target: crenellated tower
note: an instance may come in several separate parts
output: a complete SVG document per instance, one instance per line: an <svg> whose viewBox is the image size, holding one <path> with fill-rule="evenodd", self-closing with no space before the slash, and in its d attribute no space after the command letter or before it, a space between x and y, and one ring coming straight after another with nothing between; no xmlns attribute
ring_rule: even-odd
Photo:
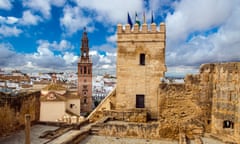
<svg viewBox="0 0 240 144"><path fill-rule="evenodd" d="M92 110L92 63L91 59L89 55L89 46L87 33L85 28L84 31L82 35L81 43L81 47L80 52L81 50L81 55L78 64L78 94L80 97L81 113L85 113L93 111Z"/></svg>
<svg viewBox="0 0 240 144"><path fill-rule="evenodd" d="M148 111L152 119L157 119L158 107L158 89L161 77L163 77L166 71L165 58L166 30L165 24L161 23L158 28L155 23L150 24L150 29L148 29L148 26L145 22L140 30L138 23L134 25L133 29L131 29L129 24L125 24L125 30L122 25L118 23L117 32L117 43L118 47L117 52L117 77L116 100L116 109L138 109L142 108Z"/></svg>

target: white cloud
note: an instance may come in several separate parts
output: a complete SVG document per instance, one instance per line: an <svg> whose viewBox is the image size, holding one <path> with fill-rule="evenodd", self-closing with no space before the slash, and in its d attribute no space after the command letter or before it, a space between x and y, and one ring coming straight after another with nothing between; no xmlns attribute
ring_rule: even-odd
<svg viewBox="0 0 240 144"><path fill-rule="evenodd" d="M111 61L108 57L101 55L99 55L100 59L99 58L99 62L106 63L111 63Z"/></svg>
<svg viewBox="0 0 240 144"><path fill-rule="evenodd" d="M37 52L32 54L28 54L26 57L27 61L30 61L32 65L42 68L59 69L66 67L65 68L67 67L67 63L63 57L62 55L58 55L54 54L55 53L51 50L52 48L52 44L45 40L38 40L37 44L38 42Z"/></svg>
<svg viewBox="0 0 240 144"><path fill-rule="evenodd" d="M38 43L39 45L37 49L38 53L37 55L44 56L53 56L54 54L50 49L51 44L47 41L42 40L38 40Z"/></svg>
<svg viewBox="0 0 240 144"><path fill-rule="evenodd" d="M7 22L5 23L10 24L14 24L18 22L18 18L9 16L8 18L7 16Z"/></svg>
<svg viewBox="0 0 240 144"><path fill-rule="evenodd" d="M30 8L35 11L37 11L41 12L41 13L45 18L49 18L50 16L50 12L51 8L50 1L48 0L24 0L23 2L23 6Z"/></svg>
<svg viewBox="0 0 240 144"><path fill-rule="evenodd" d="M95 50L90 50L89 53L90 56L95 56L99 53Z"/></svg>
<svg viewBox="0 0 240 144"><path fill-rule="evenodd" d="M114 74L115 73L116 65L116 50L115 46L109 45L110 44L106 44L98 46L93 46L91 49L89 53L91 56L93 64L93 70L99 74L101 73L102 74L106 72Z"/></svg>
<svg viewBox="0 0 240 144"><path fill-rule="evenodd" d="M0 16L0 23L7 24L11 25L17 23L18 22L18 18L10 16L6 17Z"/></svg>
<svg viewBox="0 0 240 144"><path fill-rule="evenodd" d="M92 21L93 20L89 17L85 17L81 9L82 8L76 7L72 7L68 5L64 7L63 12L63 17L60 18L60 22L63 29L66 33L67 35L71 35L81 29L88 26L89 27L88 30L89 31L91 30L91 26L89 25Z"/></svg>
<svg viewBox="0 0 240 144"><path fill-rule="evenodd" d="M107 38L107 42L114 43L118 42L117 41L117 34L115 32L115 34L108 37Z"/></svg>
<svg viewBox="0 0 240 144"><path fill-rule="evenodd" d="M21 32L22 34L22 30L18 29L16 26L10 27L5 25L1 25L3 26L0 26L0 37L2 34L2 36L7 37L14 36L18 36Z"/></svg>
<svg viewBox="0 0 240 144"><path fill-rule="evenodd" d="M96 14L96 20L106 23L114 24L121 22L121 23L124 22L126 23L127 12L134 13L137 11L138 12L142 12L144 4L143 1L135 0L120 0L122 1L116 0L101 0L101 2L100 2L97 0L90 0L86 1L80 0L75 0L79 7L87 8L88 9L93 10Z"/></svg>
<svg viewBox="0 0 240 144"><path fill-rule="evenodd" d="M226 19L230 16L235 3L224 0L198 0L194 1L190 0L183 0L176 4L175 11L173 14L168 13L167 17L166 18L166 22L168 34L168 38L172 39L173 40L180 40L185 39L188 35L188 34L192 32L197 31L207 30L215 26L219 26L225 23Z"/></svg>
<svg viewBox="0 0 240 144"><path fill-rule="evenodd" d="M45 17L43 18L47 18L47 19L51 17L51 7L52 5L60 7L64 5L66 0L23 0L23 6L30 8L34 11L39 12Z"/></svg>
<svg viewBox="0 0 240 144"><path fill-rule="evenodd" d="M1 48L0 57L0 64L1 68L2 66L6 67L10 66L8 67L14 66L12 67L17 66L21 66L25 64L25 60L23 55L17 54L14 50L12 45L7 43L0 43L0 50Z"/></svg>
<svg viewBox="0 0 240 144"><path fill-rule="evenodd" d="M59 51L63 51L73 49L73 47L71 43L69 41L65 40L61 40L59 43L59 44L54 43L54 49Z"/></svg>
<svg viewBox="0 0 240 144"><path fill-rule="evenodd" d="M63 6L66 2L66 0L50 0L51 4L55 6L59 7Z"/></svg>
<svg viewBox="0 0 240 144"><path fill-rule="evenodd" d="M97 21L101 23L106 27L111 28L108 26L114 25L115 27L116 23L127 23L126 16L127 18L127 12L129 12L133 15L136 11L138 12L142 12L143 10L143 5L144 7L143 1L135 0L128 1L126 0L119 1L117 0L111 1L113 0L104 0L100 2L97 0L90 0L86 1L78 0L73 0L76 2L77 6L72 6L68 5L64 7L63 14L64 12L63 17L60 18L61 25L63 29L66 33L67 35L71 35L84 27L87 27L88 32L91 32L95 30L94 25ZM83 13L84 9L88 11L88 13ZM110 39L108 40L112 40L114 39Z"/></svg>
<svg viewBox="0 0 240 144"><path fill-rule="evenodd" d="M175 67L170 66L169 65L167 69L168 71L166 75L167 76L177 76L184 77L186 73L187 74L191 74L198 73L199 71L199 67L193 66L188 66L181 65L177 66L173 66Z"/></svg>
<svg viewBox="0 0 240 144"><path fill-rule="evenodd" d="M24 25L37 25L40 20L41 22L41 18L39 16L35 15L29 10L25 11L24 10L21 21L20 23Z"/></svg>
<svg viewBox="0 0 240 144"><path fill-rule="evenodd" d="M37 43L39 44L39 48L46 48L50 50L58 51L63 52L68 50L72 50L74 47L70 42L66 40L62 40L58 43L57 41L53 41L52 43L46 40L38 40ZM48 54L50 54L49 52Z"/></svg>
<svg viewBox="0 0 240 144"><path fill-rule="evenodd" d="M184 0L176 3L175 10L173 14L168 14L166 19L167 33L167 42L166 57L167 65L172 69L168 69L168 73L173 73L175 69L173 67L179 68L179 65L186 66L197 66L197 67L201 64L206 63L228 61L240 61L240 50L239 52L240 38L239 40L240 34L239 32L240 28L240 22L239 18L240 12L240 1L234 0L230 2L226 1L215 1L217 0L210 1L198 0L194 1L188 0ZM217 30L211 32L206 35L206 31L211 31L213 27L217 27ZM191 36L190 35L196 32L196 34ZM186 68L185 72L189 72Z"/></svg>
<svg viewBox="0 0 240 144"><path fill-rule="evenodd" d="M76 71L77 65L78 56L74 55L74 53L68 52L64 52L64 54L62 55L56 55L52 50L52 44L47 41L41 40L40 40L36 43L38 43L37 51L38 52L25 54L16 52L11 44L1 43L0 44L1 53L0 54L0 67L4 67L4 69L12 70L13 69L17 69L30 72L35 71L51 71L55 70L59 71L68 70L72 70Z"/></svg>
<svg viewBox="0 0 240 144"><path fill-rule="evenodd" d="M1 0L0 3L0 9L8 10L12 9L12 7L11 0Z"/></svg>
<svg viewBox="0 0 240 144"><path fill-rule="evenodd" d="M65 52L63 58L65 61L67 65L74 64L76 64L79 57L73 54L74 53Z"/></svg>

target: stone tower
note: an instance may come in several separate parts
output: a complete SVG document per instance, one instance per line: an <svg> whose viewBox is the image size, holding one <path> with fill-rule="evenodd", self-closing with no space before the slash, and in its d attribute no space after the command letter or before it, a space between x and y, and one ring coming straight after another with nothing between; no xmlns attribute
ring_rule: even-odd
<svg viewBox="0 0 240 144"><path fill-rule="evenodd" d="M151 23L150 29L148 29L148 25L145 23L143 23L141 31L138 24L135 24L132 31L129 24L125 25L125 29L123 29L123 25L119 24L117 30L117 43L118 47L117 52L117 77L116 100L116 109L127 110L137 109L142 108L146 109L150 115L151 119L157 119L158 109L158 90L160 82L160 78L163 77L166 71L165 60L165 47L166 37L165 24L161 22L159 31L155 23Z"/></svg>
<svg viewBox="0 0 240 144"><path fill-rule="evenodd" d="M81 46L81 55L78 64L78 94L80 97L81 113L85 113L93 111L92 110L92 63L91 59L89 55L89 51L88 38L87 33L85 28L84 31L82 35Z"/></svg>

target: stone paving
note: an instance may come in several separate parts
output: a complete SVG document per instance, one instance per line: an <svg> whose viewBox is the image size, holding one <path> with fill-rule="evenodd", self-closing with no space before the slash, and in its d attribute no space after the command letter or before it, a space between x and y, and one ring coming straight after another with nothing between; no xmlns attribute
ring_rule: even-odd
<svg viewBox="0 0 240 144"><path fill-rule="evenodd" d="M32 125L31 132L31 143L34 144L41 144L46 142L50 140L48 139L39 138L39 137L43 132L51 130L55 130L59 127L54 126L38 125L34 125L33 127ZM25 135L24 130L22 130L12 135L5 137L0 138L0 144L24 144L25 142Z"/></svg>
<svg viewBox="0 0 240 144"><path fill-rule="evenodd" d="M126 138L122 138L107 136L101 136L91 135L89 136L81 142L78 144L178 144L178 141L164 140L150 140L144 139ZM205 138L202 138L204 144L224 144L224 143L214 139L210 138L209 138L203 137ZM190 144L195 144L194 141L191 141Z"/></svg>
<svg viewBox="0 0 240 144"><path fill-rule="evenodd" d="M150 140L146 139L126 138L122 138L107 136L102 136L90 135L81 142L78 144L178 144L178 141L164 140ZM49 139L38 138L43 132L51 130L55 130L60 127L53 126L39 125L34 125L31 129L31 143L34 144L41 144L45 143L49 141ZM0 138L0 144L24 144L25 142L25 137L24 130L22 130L10 136ZM50 142L51 143L56 143L60 142L57 140L65 140L71 137L70 133L74 134L78 131L73 131L76 132L70 131L69 132ZM214 139L205 137L201 139L203 140L204 144L224 144L224 143ZM194 144L193 140L192 142L191 140L190 144Z"/></svg>
<svg viewBox="0 0 240 144"><path fill-rule="evenodd" d="M223 142L210 138L203 137L202 139L204 143L205 144L225 144Z"/></svg>
<svg viewBox="0 0 240 144"><path fill-rule="evenodd" d="M176 141L158 140L152 140L142 139L126 138L122 138L106 136L99 136L91 135L89 136L81 142L78 144L178 144L178 142Z"/></svg>

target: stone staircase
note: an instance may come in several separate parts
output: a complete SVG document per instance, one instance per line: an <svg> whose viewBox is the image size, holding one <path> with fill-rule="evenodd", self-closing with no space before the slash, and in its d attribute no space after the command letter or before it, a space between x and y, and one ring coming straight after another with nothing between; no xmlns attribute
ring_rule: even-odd
<svg viewBox="0 0 240 144"><path fill-rule="evenodd" d="M97 125L93 125L91 128L90 134L95 135L99 135L100 127Z"/></svg>

